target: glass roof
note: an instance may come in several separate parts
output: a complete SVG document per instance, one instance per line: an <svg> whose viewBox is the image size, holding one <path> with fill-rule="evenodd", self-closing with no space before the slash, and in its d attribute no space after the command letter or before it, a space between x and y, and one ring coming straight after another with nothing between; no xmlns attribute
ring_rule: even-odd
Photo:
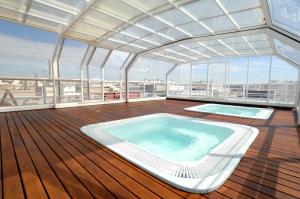
<svg viewBox="0 0 300 199"><path fill-rule="evenodd" d="M300 1L298 0L268 0L272 21L273 24L292 33L298 35L296 36L300 36Z"/></svg>
<svg viewBox="0 0 300 199"><path fill-rule="evenodd" d="M143 53L145 57L159 59L165 61L179 63L194 62L203 60L236 56L270 55L276 53L284 54L287 48L284 43L275 40L264 31L255 31L251 34L240 34L229 36L227 34L263 28L267 28L270 24L266 22L270 15L273 24L296 35L300 36L300 2L296 0L267 0L266 2L259 0L238 1L234 0L153 0L149 1L139 0L34 0L30 1L24 0L0 0L0 18L6 19L47 30L53 31L64 37L82 41L88 44L104 48L125 51L131 53ZM192 38L201 38L201 40L188 40ZM212 36L218 35L217 39Z"/></svg>

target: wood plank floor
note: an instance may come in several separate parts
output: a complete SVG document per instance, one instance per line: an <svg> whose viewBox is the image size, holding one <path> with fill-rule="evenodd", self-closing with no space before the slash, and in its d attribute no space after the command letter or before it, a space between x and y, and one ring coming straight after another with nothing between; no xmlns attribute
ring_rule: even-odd
<svg viewBox="0 0 300 199"><path fill-rule="evenodd" d="M164 101L156 101L103 105L63 109L54 109L27 111L7 113L0 113L0 141L1 147L0 160L1 174L0 199L31 198L37 199L42 198L77 198L81 199L96 198L169 198L173 199L182 198L300 198L300 129L296 127L294 111L277 109L269 120L257 120L183 111L183 108L200 104L199 102L193 102L174 100L166 100ZM184 192L174 188L143 171L81 133L79 128L87 124L109 121L159 112L164 112L221 121L250 125L259 128L260 133L234 172L221 188L213 192L203 195Z"/></svg>

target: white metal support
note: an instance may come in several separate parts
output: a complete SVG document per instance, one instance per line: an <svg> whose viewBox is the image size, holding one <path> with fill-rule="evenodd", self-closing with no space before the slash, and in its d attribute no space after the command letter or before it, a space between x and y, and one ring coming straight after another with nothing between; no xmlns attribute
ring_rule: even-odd
<svg viewBox="0 0 300 199"><path fill-rule="evenodd" d="M192 94L192 64L190 64L190 75L189 73L190 77L190 80L189 85L190 83L189 95L191 98Z"/></svg>
<svg viewBox="0 0 300 199"><path fill-rule="evenodd" d="M51 77L53 81L53 98L54 106L56 106L57 102L57 98L56 94L60 95L60 92L57 93L56 90L56 79L59 78L59 61L61 54L64 42L64 38L63 37L59 37L55 47L54 50L53 55L50 62L51 64L50 63L51 70L50 68L51 73ZM59 90L59 86L58 84L58 88Z"/></svg>
<svg viewBox="0 0 300 199"><path fill-rule="evenodd" d="M123 72L124 67L128 64L129 60L132 58L133 54L128 54L128 55L121 66L119 70L120 74L120 78L119 76L120 82L120 100L124 99L123 98L123 92L122 94L123 88L123 78L124 72L123 74L124 70Z"/></svg>
<svg viewBox="0 0 300 199"><path fill-rule="evenodd" d="M231 59L229 58L227 62L227 66L226 75L227 76L226 81L226 87L225 85L226 91L226 98L228 98L230 94L230 77L231 63Z"/></svg>
<svg viewBox="0 0 300 199"><path fill-rule="evenodd" d="M80 75L81 91L81 102L85 101L84 100L84 89L83 82L84 78L84 73L86 73L85 75L87 75L87 79L89 79L87 71L88 71L88 65L96 49L96 47L92 46L88 46L82 59L80 66ZM89 86L88 84L87 86Z"/></svg>
<svg viewBox="0 0 300 199"><path fill-rule="evenodd" d="M273 60L273 56L270 56L269 65L269 69L268 73L269 71L268 84L267 99L267 103L269 103L270 99L270 91L271 85L269 84L271 84L272 66Z"/></svg>
<svg viewBox="0 0 300 199"><path fill-rule="evenodd" d="M174 69L178 66L178 64L174 64L174 66L170 68L170 69L166 74L166 97L168 97L168 77L171 72L175 70Z"/></svg>
<svg viewBox="0 0 300 199"><path fill-rule="evenodd" d="M130 70L137 60L139 56L140 55L135 54L131 59L129 63L128 61L128 64L125 69L125 78L126 88L125 90L126 94L125 92L126 96L126 102L129 102L129 74Z"/></svg>
<svg viewBox="0 0 300 199"><path fill-rule="evenodd" d="M297 107L297 105L299 110L300 108L300 69L298 69L298 77L297 92L295 102L295 107ZM299 122L300 122L300 118L299 117ZM298 118L299 116L300 116L299 114Z"/></svg>
<svg viewBox="0 0 300 199"><path fill-rule="evenodd" d="M211 64L207 63L207 69L206 80L207 80L206 84L207 82L206 86L207 84L206 93L206 97L210 97L209 92L210 94L209 89L209 65Z"/></svg>
<svg viewBox="0 0 300 199"><path fill-rule="evenodd" d="M265 20L268 26L272 26L272 22L269 8L267 0L260 0L262 9L265 17Z"/></svg>
<svg viewBox="0 0 300 199"><path fill-rule="evenodd" d="M29 12L32 6L32 0L27 0L27 3L25 11L23 15L23 17L22 22L25 23L26 23L26 22L28 15Z"/></svg>
<svg viewBox="0 0 300 199"><path fill-rule="evenodd" d="M244 96L244 100L248 101L246 100L248 100L248 96L249 82L249 76L250 62L250 58L248 57L247 67L247 71L246 84L246 90Z"/></svg>
<svg viewBox="0 0 300 199"><path fill-rule="evenodd" d="M102 98L103 102L105 100L104 97L105 97L104 92L104 68L106 64L109 59L109 58L111 55L113 51L114 50L109 50L109 51L106 56L103 62L100 66L100 78L102 83L101 84L101 88Z"/></svg>

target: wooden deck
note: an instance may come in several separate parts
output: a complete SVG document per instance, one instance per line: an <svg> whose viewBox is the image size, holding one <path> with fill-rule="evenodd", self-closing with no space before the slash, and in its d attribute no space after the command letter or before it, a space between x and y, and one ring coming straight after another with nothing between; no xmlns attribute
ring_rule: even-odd
<svg viewBox="0 0 300 199"><path fill-rule="evenodd" d="M0 159L1 175L0 197L5 199L26 198L56 198L60 199L69 198L87 199L92 198L172 198L184 198L295 198L300 197L300 129L296 128L294 113L289 110L281 110L277 109L269 120L255 120L208 114L202 114L184 111L183 108L199 104L195 102L167 100L165 101L154 101L123 104L116 104L82 107L76 108L39 110L8 113L0 113L1 149ZM83 125L148 114L158 112L165 112L222 121L232 122L254 126L260 129L260 133L232 175L220 189L204 195L188 193L178 190L148 174L82 134L79 129Z"/></svg>

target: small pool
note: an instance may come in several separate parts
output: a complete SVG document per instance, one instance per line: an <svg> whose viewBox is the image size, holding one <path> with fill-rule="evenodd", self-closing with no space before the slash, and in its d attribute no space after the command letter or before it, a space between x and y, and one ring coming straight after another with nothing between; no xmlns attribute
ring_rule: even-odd
<svg viewBox="0 0 300 199"><path fill-rule="evenodd" d="M185 110L197 112L211 113L216 114L232 116L249 118L260 119L268 119L271 115L273 111L273 109L269 108L259 108L253 107L235 106L231 105L213 104L205 104L203 105L195 106L193 107L185 108Z"/></svg>
<svg viewBox="0 0 300 199"><path fill-rule="evenodd" d="M81 131L100 143L106 146L126 159L152 174L176 187L186 191L202 193L210 192L221 186L231 174L246 151L258 134L258 130L252 127L228 123L210 121L164 113L158 113L144 116L90 125L82 127Z"/></svg>

